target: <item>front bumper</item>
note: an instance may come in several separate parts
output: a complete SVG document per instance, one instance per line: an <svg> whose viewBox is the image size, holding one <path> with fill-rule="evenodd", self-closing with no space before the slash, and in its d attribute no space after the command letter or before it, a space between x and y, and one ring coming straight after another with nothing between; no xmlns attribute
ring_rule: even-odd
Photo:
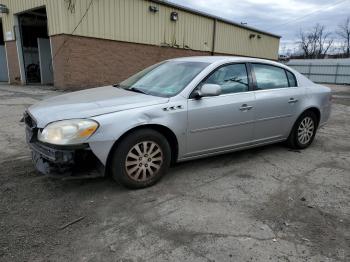
<svg viewBox="0 0 350 262"><path fill-rule="evenodd" d="M76 146L56 146L43 143L37 140L37 136L38 128L33 124L29 125L26 120L26 140L32 152L32 159L36 169L43 174L57 177L72 178L85 178L100 177L105 175L105 168L95 155L93 154L88 145L85 144Z"/></svg>

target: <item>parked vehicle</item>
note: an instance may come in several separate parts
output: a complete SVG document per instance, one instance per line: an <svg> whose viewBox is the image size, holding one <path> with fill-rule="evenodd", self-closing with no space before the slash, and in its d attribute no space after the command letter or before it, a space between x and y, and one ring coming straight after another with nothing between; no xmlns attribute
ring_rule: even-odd
<svg viewBox="0 0 350 262"><path fill-rule="evenodd" d="M33 153L33 158L36 168L44 174L61 175L94 175L93 168L98 170L103 175L111 174L115 180L130 188L141 188L153 185L166 173L171 163L205 157L268 144L286 141L291 148L305 149L313 142L317 129L326 123L330 115L331 103L331 92L329 88L314 83L287 66L271 61L250 58L213 56L181 58L165 61L150 67L115 86L108 86L70 93L42 101L30 107L25 113L26 130L28 143Z"/></svg>
<svg viewBox="0 0 350 262"><path fill-rule="evenodd" d="M290 56L286 55L279 55L279 61L289 61L290 60Z"/></svg>

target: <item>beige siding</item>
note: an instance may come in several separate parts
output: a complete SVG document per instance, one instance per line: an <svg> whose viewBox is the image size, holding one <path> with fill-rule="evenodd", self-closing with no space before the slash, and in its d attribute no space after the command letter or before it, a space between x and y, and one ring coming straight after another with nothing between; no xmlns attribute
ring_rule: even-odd
<svg viewBox="0 0 350 262"><path fill-rule="evenodd" d="M165 6L161 6L151 3L159 7L159 12L153 13L149 11L150 2L141 0L108 0L98 1L94 0L92 6L83 22L74 33L77 35L132 42L157 45L163 45L198 50L211 51L212 46L213 26L213 20L208 18L175 9ZM66 9L64 11L64 27L62 30L64 33L71 34L81 18L84 14L90 2L86 0L76 0L76 13L72 13ZM170 14L173 10L179 13L179 18L178 22L174 22L170 21Z"/></svg>
<svg viewBox="0 0 350 262"><path fill-rule="evenodd" d="M3 19L5 32L13 30L14 20L14 14L45 5L47 10L49 35L62 34L72 34L73 30L75 35L155 45L169 46L204 51L212 51L214 28L214 19L163 5L156 4L146 0L93 0L92 5L86 16L76 30L75 29L88 7L90 0L72 0L75 5L74 11L68 9L68 1L62 0L0 0L0 3L6 4L10 10L10 14L2 15ZM265 34L259 33L233 25L218 21L217 24L215 52L219 53L261 57L272 59L277 59L279 39ZM173 10L179 14L179 20L175 22L170 21L170 14ZM153 13L149 11L150 4L159 7L159 12ZM261 39L250 39L248 36L252 33L261 35Z"/></svg>
<svg viewBox="0 0 350 262"><path fill-rule="evenodd" d="M233 54L247 56L262 57L272 59L277 59L277 54L279 46L279 39L271 36L259 33L222 22L217 22L216 41L216 52L221 53ZM255 37L250 39L250 34L255 34ZM256 38L259 34L262 38Z"/></svg>
<svg viewBox="0 0 350 262"><path fill-rule="evenodd" d="M4 25L4 32L13 31L14 25L14 15L28 10L37 8L45 6L46 8L48 19L48 26L50 35L59 33L62 26L62 20L60 16L60 13L63 7L63 1L59 0L0 0L0 3L7 5L9 9L9 14L2 14L1 17Z"/></svg>

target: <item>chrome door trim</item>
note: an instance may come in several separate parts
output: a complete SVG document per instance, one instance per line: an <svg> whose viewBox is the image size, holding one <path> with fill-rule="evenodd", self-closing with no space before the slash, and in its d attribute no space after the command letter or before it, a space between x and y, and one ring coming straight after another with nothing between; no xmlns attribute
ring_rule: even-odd
<svg viewBox="0 0 350 262"><path fill-rule="evenodd" d="M236 126L244 125L254 123L253 119L252 121L249 121L237 123L225 125L216 126L205 128L190 130L191 133L203 132L204 131L214 130L218 129L231 127Z"/></svg>
<svg viewBox="0 0 350 262"><path fill-rule="evenodd" d="M285 114L287 115L283 115L272 117L264 118L255 120L255 122L259 122L272 120L277 119L290 117L294 116L291 114Z"/></svg>

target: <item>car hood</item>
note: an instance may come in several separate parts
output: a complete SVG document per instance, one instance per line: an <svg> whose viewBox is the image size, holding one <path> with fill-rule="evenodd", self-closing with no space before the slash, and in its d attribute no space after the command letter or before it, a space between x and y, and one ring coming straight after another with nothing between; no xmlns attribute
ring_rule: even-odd
<svg viewBox="0 0 350 262"><path fill-rule="evenodd" d="M31 106L28 110L29 114L36 120L38 127L43 127L51 122L68 119L83 118L87 118L99 115L126 110L141 107L169 102L168 98L152 96L125 90L111 86L106 86L104 87L94 88L70 93L46 99Z"/></svg>

